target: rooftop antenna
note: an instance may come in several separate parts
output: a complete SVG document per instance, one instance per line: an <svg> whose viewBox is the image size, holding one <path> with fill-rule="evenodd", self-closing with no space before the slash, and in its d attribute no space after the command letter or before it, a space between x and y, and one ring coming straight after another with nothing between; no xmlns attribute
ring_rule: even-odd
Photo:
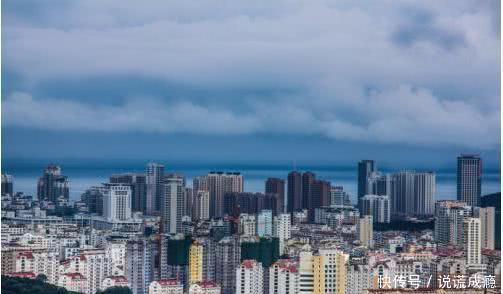
<svg viewBox="0 0 503 294"><path fill-rule="evenodd" d="M294 158L293 163L293 170L296 171L296 161Z"/></svg>

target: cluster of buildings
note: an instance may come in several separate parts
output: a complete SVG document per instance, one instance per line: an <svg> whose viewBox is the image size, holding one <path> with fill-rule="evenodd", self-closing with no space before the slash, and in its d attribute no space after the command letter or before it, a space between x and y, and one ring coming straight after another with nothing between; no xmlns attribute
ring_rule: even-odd
<svg viewBox="0 0 503 294"><path fill-rule="evenodd" d="M378 172L375 161L365 160L358 163L358 184L357 207L352 205L344 188L316 178L315 173L291 171L285 180L271 177L265 181L263 193L244 192L244 175L234 172L210 172L206 175L193 178L191 187L183 175L166 171L162 164L148 163L144 172L111 175L108 182L88 189L77 202L69 202L69 182L58 166L50 165L39 179L36 199L14 191L13 177L2 174L2 275L33 278L42 275L51 283L78 292L91 294L115 286L127 286L136 294L201 293L345 293L398 293L421 289L427 293L449 293L442 277L461 277L468 282L471 277L486 277L485 291L499 291L501 274L500 241L500 212L499 195L481 196L481 159L473 155L463 155L458 158L458 200L435 201L435 174L431 172L404 171L388 174ZM394 230L395 223L409 225L432 224L423 230L416 229ZM396 279L392 288L383 289L385 279ZM472 284L469 293L479 293ZM397 283L396 276L405 279Z"/></svg>

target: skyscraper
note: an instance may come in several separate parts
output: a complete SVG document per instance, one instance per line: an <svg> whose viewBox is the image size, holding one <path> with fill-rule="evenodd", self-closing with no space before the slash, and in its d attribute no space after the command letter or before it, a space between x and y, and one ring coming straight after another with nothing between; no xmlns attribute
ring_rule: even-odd
<svg viewBox="0 0 503 294"><path fill-rule="evenodd" d="M300 172L293 171L288 174L288 187L287 191L288 195L287 204L287 212L291 213L302 209L302 177Z"/></svg>
<svg viewBox="0 0 503 294"><path fill-rule="evenodd" d="M275 198L277 198L277 203L278 203L276 211L274 213L275 215L286 212L285 211L285 182L283 179L275 178L269 178L266 180L265 187L265 193L267 194L271 194L275 195Z"/></svg>
<svg viewBox="0 0 503 294"><path fill-rule="evenodd" d="M330 206L330 199L331 183L327 181L319 180L314 180L311 184L311 196L309 206L310 211L313 216L316 208Z"/></svg>
<svg viewBox="0 0 503 294"><path fill-rule="evenodd" d="M373 219L371 215L365 215L360 218L358 227L359 239L362 246L368 247L372 247L373 245Z"/></svg>
<svg viewBox="0 0 503 294"><path fill-rule="evenodd" d="M236 270L236 294L263 294L263 269L261 264L254 260L243 260L240 265Z"/></svg>
<svg viewBox="0 0 503 294"><path fill-rule="evenodd" d="M201 183L207 182L207 187L209 192L210 198L210 217L215 217L219 218L224 216L224 194L232 192L243 192L243 178L241 174L237 172L211 172L207 175L205 180L201 179L200 180Z"/></svg>
<svg viewBox="0 0 503 294"><path fill-rule="evenodd" d="M273 226L272 211L270 210L263 210L258 214L257 219L257 235L261 237L267 236L272 236L272 224Z"/></svg>
<svg viewBox="0 0 503 294"><path fill-rule="evenodd" d="M110 177L109 182L112 183L118 183L130 185L131 189L131 207L132 211L138 211L145 212L146 196L146 178L145 174L141 173L124 173L122 174L115 174Z"/></svg>
<svg viewBox="0 0 503 294"><path fill-rule="evenodd" d="M163 197L164 189L163 185L164 175L164 165L156 163L151 162L147 164L146 171L146 191L145 210L145 214L150 215L154 215L159 213L161 208L161 202Z"/></svg>
<svg viewBox="0 0 503 294"><path fill-rule="evenodd" d="M481 188L482 164L482 160L478 155L468 154L461 154L457 159L457 199L465 202L471 206L480 206Z"/></svg>
<svg viewBox="0 0 503 294"><path fill-rule="evenodd" d="M1 177L1 194L4 195L13 195L13 177L10 175L6 174L2 174Z"/></svg>
<svg viewBox="0 0 503 294"><path fill-rule="evenodd" d="M368 183L368 179L371 174L372 173L377 171L376 165L374 161L375 160L363 160L358 163L358 191L357 193L358 199L372 191L367 191Z"/></svg>
<svg viewBox="0 0 503 294"><path fill-rule="evenodd" d="M312 198L313 184L316 179L316 177L314 173L307 171L309 172L304 172L302 175L302 209L310 209L312 202L311 204Z"/></svg>
<svg viewBox="0 0 503 294"><path fill-rule="evenodd" d="M359 206L360 216L369 215L373 216L374 223L390 223L390 206L389 197L387 196L370 195L366 195L360 199Z"/></svg>
<svg viewBox="0 0 503 294"><path fill-rule="evenodd" d="M463 229L463 244L465 247L465 254L468 265L481 265L481 228L480 219L476 218L468 218L464 220Z"/></svg>
<svg viewBox="0 0 503 294"><path fill-rule="evenodd" d="M196 241L190 246L189 255L189 283L191 284L203 281L203 259L204 247Z"/></svg>
<svg viewBox="0 0 503 294"><path fill-rule="evenodd" d="M216 282L221 286L223 294L234 294L235 292L236 271L235 270L240 263L241 250L238 239L233 237L225 237L217 243L216 248L215 270L216 276Z"/></svg>
<svg viewBox="0 0 503 294"><path fill-rule="evenodd" d="M428 216L433 214L435 187L436 187L435 174L432 172L403 171L391 175L391 181L392 185L390 198L392 215L405 216Z"/></svg>
<svg viewBox="0 0 503 294"><path fill-rule="evenodd" d="M208 220L209 218L209 210L210 206L209 201L209 191L200 190L196 192L193 193L195 193L193 201L193 213L192 211L193 220Z"/></svg>
<svg viewBox="0 0 503 294"><path fill-rule="evenodd" d="M103 216L107 219L112 221L123 220L127 220L131 218L131 188L129 185L117 184L106 184L106 191L103 196Z"/></svg>
<svg viewBox="0 0 503 294"><path fill-rule="evenodd" d="M125 274L131 286L131 290L133 294L147 294L149 286L154 277L154 268L156 249L154 248L156 244L152 240L146 239L140 239L136 240L131 240L126 243L126 263Z"/></svg>
<svg viewBox="0 0 503 294"><path fill-rule="evenodd" d="M38 194L38 199L42 201L43 200L50 201L56 203L59 197L68 200L69 198L69 182L66 176L61 175L61 168L58 166L50 164L44 171L43 176L39 178L37 188Z"/></svg>
<svg viewBox="0 0 503 294"><path fill-rule="evenodd" d="M287 240L291 238L291 215L288 213L283 213L285 214L280 214L274 217L273 224L273 236L278 238L279 240L279 254L282 255L285 253L285 244Z"/></svg>
<svg viewBox="0 0 503 294"><path fill-rule="evenodd" d="M483 208L478 208L477 213L481 223L481 249L489 249L494 250L495 246L495 207L487 207Z"/></svg>
<svg viewBox="0 0 503 294"><path fill-rule="evenodd" d="M445 245L449 244L454 245L461 245L463 235L463 226L464 220L470 216L471 212L471 207L467 206L465 202L452 200L443 200L435 202L435 218L434 237L435 241Z"/></svg>
<svg viewBox="0 0 503 294"><path fill-rule="evenodd" d="M184 211L184 188L183 184L184 182L183 178L179 177L170 177L164 179L164 194L161 209L161 219L164 228L164 232L173 234L182 232L182 218Z"/></svg>

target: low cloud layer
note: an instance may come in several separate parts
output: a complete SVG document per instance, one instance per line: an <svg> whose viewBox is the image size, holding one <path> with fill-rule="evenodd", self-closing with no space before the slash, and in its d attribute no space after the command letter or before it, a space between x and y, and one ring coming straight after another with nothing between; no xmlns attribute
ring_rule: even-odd
<svg viewBox="0 0 503 294"><path fill-rule="evenodd" d="M148 4L124 1L69 1L31 2L5 1L2 54L5 79L2 108L3 126L53 130L183 133L198 134L298 134L315 135L354 142L416 144L432 146L455 145L493 149L500 145L499 86L500 42L498 1L391 1L367 2L339 1L335 3L320 1L256 1L246 4L233 1L201 1L196 5L181 1L159 1ZM153 91L152 87L138 88L132 93L116 95L128 84L126 77L178 85L181 90ZM82 93L97 86L90 81L98 79L111 85L107 90L83 97ZM76 86L62 95L58 90L71 80Z"/></svg>

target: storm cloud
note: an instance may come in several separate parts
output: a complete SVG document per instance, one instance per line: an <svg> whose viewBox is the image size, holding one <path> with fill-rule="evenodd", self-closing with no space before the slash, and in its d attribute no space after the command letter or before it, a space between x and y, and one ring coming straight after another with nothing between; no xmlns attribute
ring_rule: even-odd
<svg viewBox="0 0 503 294"><path fill-rule="evenodd" d="M232 1L153 1L148 3L133 1L3 1L3 63L4 83L1 123L8 128L19 127L46 130L106 132L137 132L176 134L234 135L273 134L313 135L350 142L414 144L433 146L449 145L497 149L500 141L500 67L500 42L498 1L313 1L255 1L247 3Z"/></svg>

